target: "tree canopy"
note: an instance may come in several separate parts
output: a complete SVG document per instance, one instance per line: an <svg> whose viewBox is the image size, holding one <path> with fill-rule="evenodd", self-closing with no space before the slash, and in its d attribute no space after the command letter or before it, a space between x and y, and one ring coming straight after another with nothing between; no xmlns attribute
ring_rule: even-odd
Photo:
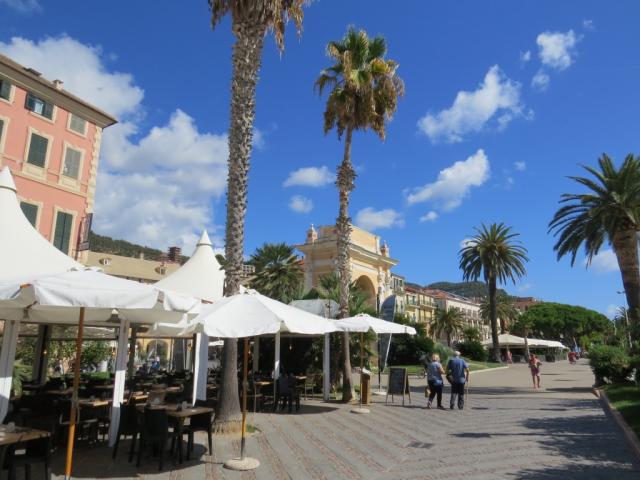
<svg viewBox="0 0 640 480"><path fill-rule="evenodd" d="M602 339L613 331L612 322L603 314L583 307L551 302L541 302L530 307L518 320L514 326L514 331L521 334L524 326L528 326L528 330L532 336L547 339L563 341L565 344L572 345L574 340L581 344L586 336L591 340Z"/></svg>

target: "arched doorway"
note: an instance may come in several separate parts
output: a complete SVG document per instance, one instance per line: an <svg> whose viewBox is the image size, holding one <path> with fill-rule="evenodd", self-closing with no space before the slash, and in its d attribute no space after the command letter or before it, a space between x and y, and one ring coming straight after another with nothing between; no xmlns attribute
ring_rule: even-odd
<svg viewBox="0 0 640 480"><path fill-rule="evenodd" d="M362 291L366 293L368 298L368 302L372 307L376 308L376 290L372 281L368 276L362 275L356 280L356 284Z"/></svg>

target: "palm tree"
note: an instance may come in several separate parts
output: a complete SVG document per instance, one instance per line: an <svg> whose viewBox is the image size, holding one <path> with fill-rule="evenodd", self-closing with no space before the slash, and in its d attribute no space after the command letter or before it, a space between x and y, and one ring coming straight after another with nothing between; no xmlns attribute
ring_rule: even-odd
<svg viewBox="0 0 640 480"><path fill-rule="evenodd" d="M265 295L285 303L289 302L299 295L303 281L303 271L300 258L295 254L294 247L281 243L266 243L261 247L257 248L248 263L255 267L255 277L250 281L250 286Z"/></svg>
<svg viewBox="0 0 640 480"><path fill-rule="evenodd" d="M451 348L451 338L463 329L464 325L464 321L462 311L459 309L454 307L447 309L438 309L431 325L431 332L435 338L445 336L447 340L447 345Z"/></svg>
<svg viewBox="0 0 640 480"><path fill-rule="evenodd" d="M638 242L637 233L640 229L640 157L629 154L618 170L608 155L604 154L598 160L599 168L585 167L583 168L595 178L569 177L587 188L589 192L578 194L563 194L560 201L564 205L555 214L549 225L549 229L558 239L554 246L558 259L567 254L571 254L571 265L574 265L578 251L583 245L589 265L605 242L612 246L620 269L628 306L630 319L634 336L638 334L637 329L640 319L640 274L638 256Z"/></svg>
<svg viewBox="0 0 640 480"><path fill-rule="evenodd" d="M293 19L299 33L302 25L304 0L208 0L212 27L216 27L227 14L231 14L231 28L235 39L232 58L233 71L232 75L227 192L227 208L225 242L226 272L225 295L232 295L238 293L241 279L244 249L244 224L247 201L247 181L252 147L255 112L255 94L265 34L272 29L280 51L284 50L284 31L288 19ZM241 417L238 395L237 370L237 340L226 339L224 343L221 384L215 416L216 432L239 430Z"/></svg>
<svg viewBox="0 0 640 480"><path fill-rule="evenodd" d="M512 297L502 294L497 294L496 299L496 312L500 322L500 333L506 333L517 318L519 314L518 310L515 307ZM480 305L480 316L485 322L490 323L490 303L488 298L485 296Z"/></svg>
<svg viewBox="0 0 640 480"><path fill-rule="evenodd" d="M334 63L322 72L314 85L321 96L326 87L331 89L327 101L324 117L324 134L335 128L340 139L345 133L344 155L337 172L336 185L339 191L339 214L336 222L337 234L337 265L340 278L340 317L349 316L349 285L351 281L349 263L349 250L351 223L348 211L350 193L354 189L356 173L351 162L351 149L352 135L355 130L373 130L381 139L385 138L386 123L396 110L398 99L405 92L403 83L396 73L398 65L395 61L385 59L386 49L386 40L381 36L370 39L364 29L358 32L350 27L342 40L330 42L327 46L327 54ZM353 398L350 373L351 371L348 335L345 331L343 338L343 401L348 402Z"/></svg>
<svg viewBox="0 0 640 480"><path fill-rule="evenodd" d="M509 280L515 283L516 279L526 275L526 270L524 264L528 261L527 250L515 239L519 234L512 232L511 228L502 223L498 224L494 223L488 227L482 223L481 229L476 228L476 235L471 238L459 252L459 266L463 273L463 281L477 281L482 275L488 285L489 315L492 336L493 352L493 357L496 362L500 361L497 319L497 280L504 284Z"/></svg>

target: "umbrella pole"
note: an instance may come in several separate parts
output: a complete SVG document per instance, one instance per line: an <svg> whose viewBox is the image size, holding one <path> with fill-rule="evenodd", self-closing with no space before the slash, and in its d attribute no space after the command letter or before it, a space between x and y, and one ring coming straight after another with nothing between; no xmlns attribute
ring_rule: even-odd
<svg viewBox="0 0 640 480"><path fill-rule="evenodd" d="M248 382L247 378L248 374L248 350L249 346L248 337L244 337L243 362L242 414L241 437L241 449L240 458L237 458L228 460L224 463L224 467L232 470L245 471L257 468L260 464L258 460L250 457L245 457L245 435L246 425L247 403L247 398Z"/></svg>
<svg viewBox="0 0 640 480"><path fill-rule="evenodd" d="M248 337L244 337L243 360L243 386L242 409L242 416L241 439L241 460L244 460L245 456L245 442L246 420L247 404L248 374L248 350L249 346Z"/></svg>
<svg viewBox="0 0 640 480"><path fill-rule="evenodd" d="M70 413L70 422L69 426L67 448L65 470L65 479L69 480L71 476L76 423L77 412L78 392L80 376L80 361L82 352L83 330L85 311L85 307L80 307L78 330L76 341L76 356L74 364L74 378L73 389Z"/></svg>

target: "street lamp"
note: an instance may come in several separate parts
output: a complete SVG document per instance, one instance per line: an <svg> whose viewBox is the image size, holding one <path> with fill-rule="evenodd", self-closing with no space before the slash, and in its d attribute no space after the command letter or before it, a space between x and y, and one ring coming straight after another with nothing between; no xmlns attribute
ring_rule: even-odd
<svg viewBox="0 0 640 480"><path fill-rule="evenodd" d="M630 331L628 315L628 309L624 307L622 307L624 312L626 326L627 328L627 333L629 345L629 348L631 348L632 343ZM625 291L616 291L617 294L625 294Z"/></svg>

